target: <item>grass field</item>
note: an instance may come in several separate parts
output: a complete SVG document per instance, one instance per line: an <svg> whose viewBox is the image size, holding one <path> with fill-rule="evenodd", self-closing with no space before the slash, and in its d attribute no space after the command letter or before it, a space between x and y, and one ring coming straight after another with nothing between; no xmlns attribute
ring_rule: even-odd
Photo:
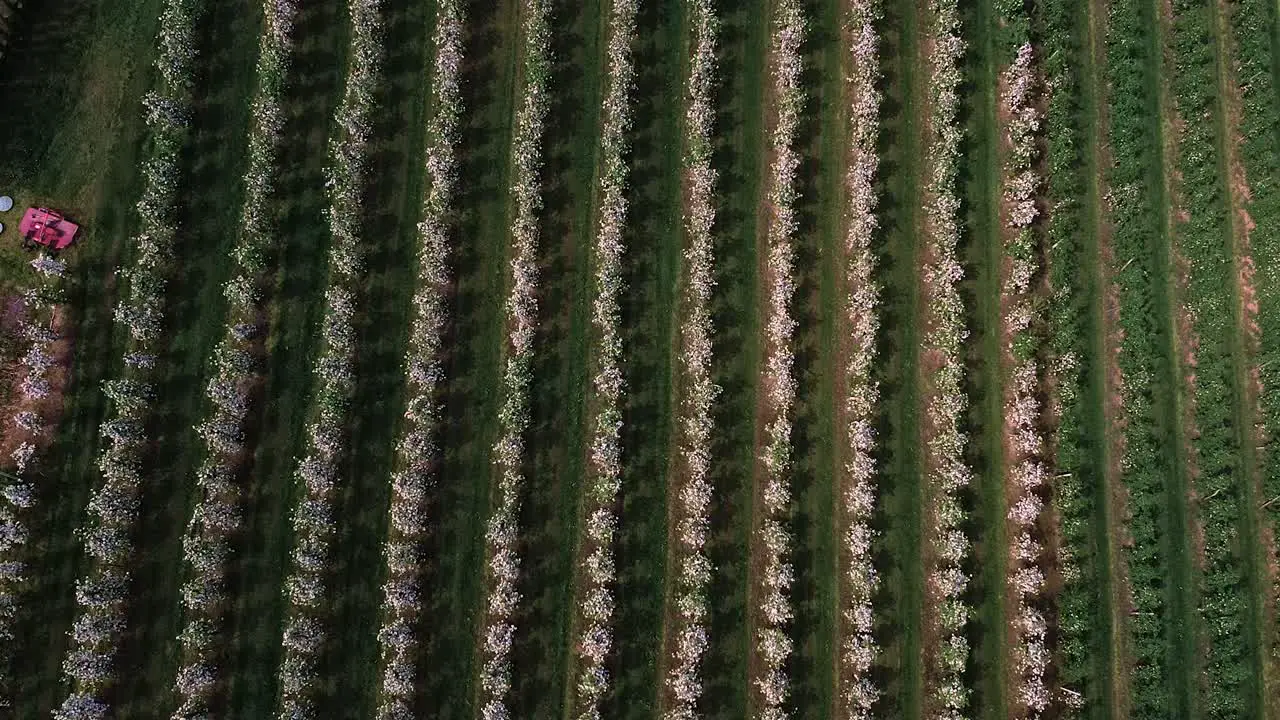
<svg viewBox="0 0 1280 720"><path fill-rule="evenodd" d="M769 76L767 63L769 3L747 2L723 11L721 73L716 120L715 162L721 172L719 200L716 294L712 309L716 331L714 353L725 360L714 369L714 380L724 391L716 409L711 478L719 501L712 509L709 555L717 570L709 595L721 599L711 607L711 648L708 655L705 699L709 718L743 717L747 712L750 694L747 657L751 643L747 614L750 610L749 542L754 520L752 513L752 478L756 463L757 409L762 351L761 334L760 263L765 254L761 247L759 203L765 180L764 96Z"/></svg>
<svg viewBox="0 0 1280 720"><path fill-rule="evenodd" d="M906 3L886 6L887 31L884 36L884 72L886 84L881 166L885 180L881 203L883 283L886 300L882 315L885 339L880 380L884 399L879 431L884 449L879 523L884 537L875 561L884 578L878 604L883 629L881 671L886 678L883 711L905 717L921 717L924 686L921 629L924 622L922 552L923 497L919 445L919 391L917 386L919 331L919 282L915 269L918 259L919 207L921 200L923 140L920 127L913 119L920 110L926 77L921 67L922 42L918 36L926 25L919 7Z"/></svg>
<svg viewBox="0 0 1280 720"><path fill-rule="evenodd" d="M1003 246L1006 232L1002 225L1000 197L1004 189L1001 138L1003 130L999 118L998 75L1013 58L1000 30L1005 21L992 2L977 2L965 20L969 49L966 72L970 90L966 107L966 164L961 179L965 192L967 238L966 277L969 287L965 302L971 309L970 344L966 360L969 397L970 464L975 473L973 508L974 529L971 533L978 569L974 574L974 622L975 683L973 703L978 717L999 718L1009 715L1010 638L1005 630L1011 610L1005 589L1010 539L1003 519L1008 511L1006 483L1008 464L1005 455L1004 409L1008 371L1003 348L1002 286L1005 276Z"/></svg>
<svg viewBox="0 0 1280 720"><path fill-rule="evenodd" d="M873 536L866 554L880 581L871 601L873 718L931 718L954 696L962 717L992 720L1280 718L1276 575L1280 482L1274 437L1280 399L1280 7L1270 0L910 1L879 3L874 258L877 318ZM764 479L770 347L768 226L775 123L776 1L652 0L637 3L620 294L620 468L602 718L658 720L670 699L678 536L688 354L681 337L689 279L688 89L699 7L718 16L711 136L714 190L711 376L718 388L707 460L712 493L706 527L705 651L695 669L697 718L760 717ZM36 488L24 543L0 542L0 591L16 586L12 649L0 672L6 718L47 718L67 697L78 584L90 575L83 534L112 406L101 384L126 372L116 269L133 264L146 157L156 149L141 103L162 81L155 60L161 13L191 0L33 0L17 11L0 65L0 194L65 210L84 230L67 252L68 382L48 447L24 475ZM405 679L418 717L481 718L482 664L502 638L485 636L492 545L485 526L496 502L510 325L504 302L513 287L517 111L527 86L525 25L533 0L464 1L458 188L450 210L440 404L422 546L415 675ZM596 601L583 584L598 339L593 325L610 14L618 0L551 0L546 124L540 140L536 313L516 546L520 560L505 704L512 718L575 720L583 608ZM352 131L337 124L353 37L347 1L300 4L284 89L282 143L268 210L275 230L262 281L262 336L235 482L242 488L241 526L232 535L212 717L273 718L281 698L282 628L295 607L285 592L304 489L295 476L317 408L330 247L332 144ZM180 153L177 257L163 263L165 324L154 372L124 624L100 687L112 719L170 717L181 650L184 537L196 501L207 387L230 312L222 287L234 273L263 10L256 0L200 4L191 73L192 107ZM438 168L427 166L436 1L379 0L374 17L383 64L370 92L369 157L356 212L362 241L351 399L343 421L322 616L328 628L308 690L326 719L378 718L380 659L391 483L403 419L422 199ZM785 512L788 659L775 679L787 718L843 719L846 532L849 193L852 44L848 19L864 0L803 0L794 273L790 499ZM1017 542L1010 403L1012 363L1033 357L1046 478L1030 533L1047 550L1029 563L1046 581L1030 602L1047 621L1047 709L1037 716L1022 697ZM1010 340L1009 124L1003 75L1023 41L1031 42L1035 127L1034 318ZM959 219L962 397L960 461L973 482L954 493L937 486L939 425L927 415L938 392L934 266L939 207ZM959 16L957 205L938 205L936 92L930 62L945 51L931 29L952 8ZM953 641L939 623L948 606L940 512L957 513L967 544L956 564L968 619ZM8 213L0 244L0 311L35 280ZM4 337L4 377L20 377L24 339Z"/></svg>
<svg viewBox="0 0 1280 720"><path fill-rule="evenodd" d="M629 631L618 634L614 674L616 691L605 711L608 717L637 718L653 716L657 708L667 553L667 485L651 479L665 477L672 465L674 361L681 252L680 144L671 140L681 134L681 108L687 49L682 3L670 0L641 6L637 21L635 110L637 118L632 136L630 212L627 237L628 261L627 291L622 303L627 360L627 402L623 412L623 451L631 459L623 469L617 560L619 577L617 623Z"/></svg>

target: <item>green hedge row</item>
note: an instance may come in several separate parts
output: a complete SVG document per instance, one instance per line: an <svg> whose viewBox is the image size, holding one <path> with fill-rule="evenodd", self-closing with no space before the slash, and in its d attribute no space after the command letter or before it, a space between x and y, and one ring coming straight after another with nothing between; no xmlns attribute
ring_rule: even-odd
<svg viewBox="0 0 1280 720"><path fill-rule="evenodd" d="M1230 24L1237 81L1241 89L1242 105L1240 158L1248 179L1251 199L1247 210L1256 227L1250 234L1251 252L1256 269L1254 280L1258 304L1257 320L1262 341L1253 360L1259 368L1262 387L1261 408L1264 427L1269 429L1264 447L1257 459L1262 472L1263 503L1265 510L1262 519L1274 533L1280 520L1280 501L1266 505L1272 498L1280 497L1280 459L1277 455L1276 429L1280 427L1280 16L1280 7L1270 0L1239 0L1231 4ZM1270 646L1265 654L1273 658L1280 652L1274 616L1264 641ZM1272 545L1263 548L1274 559L1275 549Z"/></svg>
<svg viewBox="0 0 1280 720"><path fill-rule="evenodd" d="M1115 157L1108 178L1123 345L1119 355L1126 423L1123 480L1129 493L1127 528L1132 542L1126 549L1134 606L1129 622L1135 665L1130 678L1131 718L1164 720L1189 716L1194 687L1185 680L1197 676L1193 657L1176 657L1171 651L1185 629L1179 608L1192 601L1193 582L1178 582L1187 572L1185 525L1177 495L1184 491L1176 420L1179 367L1172 353L1172 311L1167 283L1171 280L1168 252L1168 200L1164 187L1160 96L1161 47L1155 3L1144 0L1118 0L1112 4L1106 42L1109 91L1108 141Z"/></svg>
<svg viewBox="0 0 1280 720"><path fill-rule="evenodd" d="M1257 544L1247 483L1253 478L1247 447L1241 445L1251 423L1237 373L1242 371L1236 293L1231 201L1228 191L1229 171L1224 153L1224 139L1229 143L1218 63L1222 49L1214 30L1216 1L1176 0L1171 38L1174 58L1171 88L1184 128L1178 143L1181 205L1187 219L1174 230L1176 244L1188 270L1184 301L1191 314L1197 342L1194 393L1197 513L1205 541L1200 612L1206 627L1208 644L1204 708L1209 718L1261 717L1260 668L1253 662L1258 637L1251 619L1258 594L1249 565Z"/></svg>
<svg viewBox="0 0 1280 720"><path fill-rule="evenodd" d="M1103 434L1090 424L1101 420L1101 409L1090 405L1105 377L1105 359L1092 334L1100 330L1093 321L1101 299L1089 279L1096 256L1096 238L1088 240L1091 222L1086 175L1090 166L1087 91L1088 54L1082 6L1074 0L1047 0L1037 5L1037 25L1045 80L1048 85L1046 121L1048 278L1052 294L1049 317L1048 364L1056 385L1057 422L1052 440L1056 462L1053 501L1062 536L1060 562L1064 583L1057 600L1057 660L1060 686L1080 695L1085 703L1079 710L1090 714L1106 694L1107 679L1099 673L1099 654L1109 653L1105 631L1109 624L1106 602L1109 590L1105 555L1105 512L1098 502L1105 479L1104 451L1091 443Z"/></svg>

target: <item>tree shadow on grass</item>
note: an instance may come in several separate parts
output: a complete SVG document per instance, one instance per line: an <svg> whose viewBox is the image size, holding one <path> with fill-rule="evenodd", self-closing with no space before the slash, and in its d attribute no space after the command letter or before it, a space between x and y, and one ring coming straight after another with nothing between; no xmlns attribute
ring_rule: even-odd
<svg viewBox="0 0 1280 720"><path fill-rule="evenodd" d="M975 477L963 501L970 521L965 529L973 544L966 571L971 580L966 599L974 609L966 629L971 649L967 678L974 692L970 702L976 713L998 716L1008 715L1005 684L1008 635L1005 574L1006 556L1004 484L1002 473L1003 404L1000 359L1001 350L1000 289L1002 228L992 212L997 211L1000 177L999 159L993 156L1000 131L987 114L997 100L987 64L1002 65L1001 59L988 57L997 20L988 16L992 9L982 2L969 2L962 9L970 47L962 64L961 101L957 120L966 130L960 153L969 160L959 165L957 183L960 200L961 239L958 251L966 277L959 290L968 317L969 335L964 352L964 392L970 400L969 413L960 421L968 442L965 458Z"/></svg>
<svg viewBox="0 0 1280 720"><path fill-rule="evenodd" d="M658 675L662 638L667 549L668 479L675 457L672 387L678 369L679 342L677 324L683 232L681 218L681 120L685 42L682 5L674 0L644 4L637 15L636 82L633 99L635 121L632 143L624 267L626 290L620 300L627 389L623 411L622 447L624 460L616 553L618 572L615 651L609 670L613 688L602 709L606 716L617 718L653 717L663 679Z"/></svg>
<svg viewBox="0 0 1280 720"><path fill-rule="evenodd" d="M339 0L301 5L295 28L298 39L284 102L286 121L274 204L278 234L270 259L275 272L266 361L262 371L264 401L250 420L246 442L256 450L244 497L244 523L229 575L228 590L232 601L228 616L227 715L237 717L269 717L275 711L281 627L285 605L281 591L291 541L290 508L298 493L293 476L296 459L302 452L313 382L310 366L323 306L329 232L322 215L326 202L322 188L332 114L340 96L347 29Z"/></svg>
<svg viewBox="0 0 1280 720"><path fill-rule="evenodd" d="M381 680L377 634L380 623L384 570L381 549L387 530L390 474L394 463L394 444L403 410L404 374L402 364L416 274L417 223L419 219L425 171L423 161L426 98L430 79L430 19L426 4L410 0L394 0L384 6L385 27L384 88L379 92L373 137L362 240L366 269L361 314L357 321L356 386L352 405L351 452L345 485L339 499L339 535L335 543L332 584L334 632L320 671L325 683L319 696L320 706L337 709L332 718L372 717Z"/></svg>
<svg viewBox="0 0 1280 720"><path fill-rule="evenodd" d="M484 530L490 502L491 446L496 436L499 395L506 246L507 190L513 79L512 66L518 40L514 1L496 2L485 0L468 6L462 88L464 111L459 146L459 176L467 180L458 184L455 242L449 260L455 282L449 308L450 325L446 328L442 409L440 480L432 501L435 530L426 545L433 578L425 605L430 622L418 668L428 717L443 718L472 718L476 688L473 682L479 661L475 651L483 608L484 573Z"/></svg>
<svg viewBox="0 0 1280 720"><path fill-rule="evenodd" d="M205 362L222 333L224 309L220 286L230 277L233 264L228 256L241 203L240 177L243 171L259 17L255 5L245 2L215 7L202 25L201 50L202 70L188 144L184 154L187 172L178 221L175 272L182 280L170 282L167 297L168 347L161 352L157 396L163 399L151 421L152 452L144 461L150 482L143 487L141 511L134 539L138 551L133 568L134 596L130 606L130 629L115 663L122 673L112 699L120 718L146 717L171 704L173 675L181 659L176 637L182 623L178 589L186 571L182 558L182 540L193 497L195 468L205 455L193 427L203 419Z"/></svg>
<svg viewBox="0 0 1280 720"><path fill-rule="evenodd" d="M514 682L510 700L513 716L546 718L560 717L573 680L567 674L572 658L571 630L576 604L572 597L581 496L590 475L585 455L591 426L589 411L591 344L590 304L595 292L591 261L596 219L593 206L601 97L604 87L602 2L556 2L551 9L554 29L551 40L551 102L543 141L544 161L541 177L544 206L540 235L539 325L535 345L525 461L527 484L520 518L522 563L521 605L512 655Z"/></svg>
<svg viewBox="0 0 1280 720"><path fill-rule="evenodd" d="M836 592L839 581L837 519L841 509L836 474L842 468L840 449L845 434L839 423L844 371L840 363L844 321L842 217L845 157L842 127L827 123L842 123L842 68L838 60L840 37L839 4L824 0L806 2L810 23L804 51L804 72L800 86L807 89L805 109L795 142L803 157L798 176L798 229L795 237L797 281L793 315L798 323L794 372L798 387L792 439L795 461L792 529L796 542L792 560L796 575L791 596L796 615L791 632L796 650L788 669L792 687L790 704L797 717L826 717L833 707L833 663L837 650L833 646L837 623Z"/></svg>
<svg viewBox="0 0 1280 720"><path fill-rule="evenodd" d="M873 602L880 611L875 638L882 651L873 672L873 681L884 693L876 708L888 716L907 716L920 713L921 670L918 658L923 595L921 557L922 492L920 487L918 357L919 280L917 275L920 144L916 97L925 79L919 76L914 38L921 20L909 6L888 4L881 28L883 68L881 116L883 121L878 142L880 161L878 191L881 228L874 240L879 279L883 286L877 372L882 397L877 422L879 482L876 493L880 499L873 525L878 540L873 543L874 563L881 572L881 584Z"/></svg>
<svg viewBox="0 0 1280 720"><path fill-rule="evenodd" d="M702 706L711 718L745 717L748 702L747 661L751 639L747 635L748 552L752 522L752 482L755 466L755 430L756 398L761 347L757 335L760 325L757 282L759 197L764 166L761 93L766 74L764 60L768 32L759 19L764 13L763 2L724 14L720 63L722 78L717 94L715 165L721 170L716 258L717 289L712 301L714 336L714 380L722 389L716 405L711 478L718 500L713 508L707 552L716 571L707 595L717 599L710 609L710 646L703 662L704 693Z"/></svg>

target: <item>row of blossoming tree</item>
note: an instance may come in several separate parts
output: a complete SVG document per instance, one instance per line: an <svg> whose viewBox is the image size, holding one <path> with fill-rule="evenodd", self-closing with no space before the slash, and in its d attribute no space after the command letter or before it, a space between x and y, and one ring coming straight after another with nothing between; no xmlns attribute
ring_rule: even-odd
<svg viewBox="0 0 1280 720"><path fill-rule="evenodd" d="M592 318L595 334L592 350L595 364L592 386L594 405L589 453L589 472L584 509L581 566L577 592L579 613L574 641L577 666L575 716L581 720L598 720L601 716L600 704L611 683L606 666L613 643L616 575L614 553L616 510L621 482L621 406L624 390L620 297L623 287L624 226L627 218L628 136L632 123L632 97L635 72L632 47L636 32L637 0L613 0L609 18L607 51L607 88L602 107L603 121L600 142L599 218L594 245L595 289Z"/></svg>
<svg viewBox="0 0 1280 720"><path fill-rule="evenodd" d="M871 371L877 357L878 312L881 290L873 275L877 263L871 246L879 224L875 184L879 168L880 92L880 46L876 23L881 17L880 0L856 0L850 3L846 34L849 49L845 65L848 82L849 141L845 182L847 230L845 240L845 328L842 340L848 349L844 376L843 429L846 440L838 516L841 536L840 557L839 655L837 681L839 717L845 720L869 720L879 694L871 674L879 652L874 633L873 598L880 580L872 561L873 518L876 502L875 428L879 386Z"/></svg>
<svg viewBox="0 0 1280 720"><path fill-rule="evenodd" d="M440 420L439 384L443 378L442 342L446 316L446 294L450 278L447 262L454 211L458 166L457 144L462 113L461 68L463 57L464 9L461 0L441 0L432 41L435 50L431 90L434 113L427 125L428 145L425 158L428 186L418 227L417 274L406 366L407 400L403 426L396 445L397 467L392 476L388 534L383 551L388 575L383 586L382 622L378 635L382 668L377 715L380 720L406 720L415 717L413 705L418 686L416 653L422 645L419 630L424 592L421 559L428 526L427 493L434 483L433 469L437 459L436 437Z"/></svg>
<svg viewBox="0 0 1280 720"><path fill-rule="evenodd" d="M383 19L379 0L349 0L348 7L350 27L349 60L343 97L335 113L336 136L330 140L326 185L329 203L326 211L331 237L328 253L329 273L321 331L321 349L312 366L317 388L313 399L314 417L307 428L308 448L295 473L303 491L292 515L294 541L284 591L288 602L278 672L279 687L278 716L298 720L322 716L314 696L320 658L331 632L328 621L332 548L336 527L335 506L342 461L350 451L348 434L356 345L354 324L364 269L361 253L361 215L354 210L362 206L367 179L375 89L382 83Z"/></svg>
<svg viewBox="0 0 1280 720"><path fill-rule="evenodd" d="M224 286L224 294L229 304L223 336L212 355L213 376L205 389L211 408L197 430L204 442L206 455L196 474L197 499L188 523L182 551L187 575L181 589L183 623L179 640L183 649L173 688L179 702L172 714L173 720L192 720L205 716L223 674L216 661L227 603L226 578L234 535L240 526L242 492L237 475L246 452L243 446L244 424L251 407L250 389L256 377L261 347L265 254L273 244L269 205L277 180L279 146L283 129L282 96L289 64L296 7L294 0L264 0L264 22L259 41L259 56L256 67L257 85L248 137L248 165L244 177L245 191L238 233L231 252L237 272Z"/></svg>
<svg viewBox="0 0 1280 720"><path fill-rule="evenodd" d="M1048 624L1038 605L1044 590L1045 576L1040 567L1045 552L1039 537L1044 506L1041 497L1048 475L1044 460L1046 451L1040 431L1042 416L1040 393L1041 368L1037 357L1038 337L1031 323L1038 308L1038 287L1033 283L1040 271L1034 224L1039 214L1037 194L1042 182L1035 165L1040 124L1032 44L1024 41L998 82L1002 135L1002 228L1004 255L1001 271L1002 378L1004 382L1004 420L1006 495L1011 501L1008 513L1010 542L1006 581L1016 604L1008 616L1012 634L1017 640L1011 652L1016 679L1014 690L1016 710L1038 718L1049 706L1051 698L1046 679L1049 661Z"/></svg>
<svg viewBox="0 0 1280 720"><path fill-rule="evenodd" d="M0 479L0 647L12 647L18 618L19 592L28 577L24 554L29 538L29 516L36 502L34 478L39 469L39 456L52 440L54 421L59 411L60 389L65 382L65 364L68 348L63 326L65 322L62 281L67 265L55 258L42 254L29 264L37 274L35 282L21 293L21 318L17 335L26 350L18 360L23 371L14 391L16 399L14 411L6 420L3 434L15 474ZM11 705L11 677L0 673L0 709ZM0 649L0 667L9 668L9 652Z"/></svg>
<svg viewBox="0 0 1280 720"><path fill-rule="evenodd" d="M486 601L480 645L483 662L480 674L480 712L486 720L505 720L510 717L508 698L511 684L511 653L515 630L514 615L520 599L518 589L520 562L517 545L519 512L523 490L524 437L529 421L529 390L538 309L537 304L538 269L537 264L539 221L542 205L541 173L544 127L549 104L550 32L548 8L543 0L526 0L522 1L523 81L516 117L512 156L514 174L509 196L514 206L510 235L511 284L506 300L507 339L504 356L503 399L499 414L500 434L492 453L498 474L495 500L486 525Z"/></svg>
<svg viewBox="0 0 1280 720"><path fill-rule="evenodd" d="M155 66L160 77L156 89L145 94L143 105L151 141L142 168L143 190L136 207L140 225L134 240L132 265L121 271L127 289L115 312L115 320L127 334L123 373L104 384L103 392L112 402L114 414L99 427L106 444L97 462L103 481L90 498L89 515L82 532L89 559L87 573L76 582L75 599L79 607L62 667L69 691L53 715L58 720L95 720L111 716L107 695L116 678L115 658L125 631L135 530L144 478L143 459L149 443L147 428L155 400L152 384L156 357L164 341L165 291L176 236L181 154L188 135L187 125L197 53L194 33L204 5L198 0L166 0L161 11Z"/></svg>
<svg viewBox="0 0 1280 720"><path fill-rule="evenodd" d="M716 80L718 21L712 0L687 0L686 9L692 29L692 54L686 86L683 166L685 245L685 285L679 334L681 373L677 426L679 450L672 481L674 530L669 557L676 576L666 612L668 620L662 653L664 691L662 706L664 720L692 720L698 717L697 706L703 691L702 662L708 647L708 600L706 593L714 568L706 552L713 488L709 480L711 436L714 430L712 406L720 390L711 377L713 323L710 304L714 283L714 224L716 216L715 192L718 175L712 164L713 92Z"/></svg>
<svg viewBox="0 0 1280 720"><path fill-rule="evenodd" d="M786 667L794 647L788 631L795 612L790 595L795 572L790 560L794 539L787 524L790 511L792 463L792 416L796 390L794 371L794 335L797 324L790 311L796 288L794 239L797 229L797 173L801 157L794 144L805 97L801 82L802 60L800 52L807 28L802 4L794 0L781 0L774 9L770 54L772 68L773 114L769 148L767 242L765 354L762 382L765 394L765 431L767 444L762 453L762 486L757 489L762 516L752 545L761 569L754 586L755 669L752 681L756 691L755 715L763 720L781 720L788 716L785 706L791 689Z"/></svg>
<svg viewBox="0 0 1280 720"><path fill-rule="evenodd" d="M927 499L924 533L927 555L934 560L926 569L926 592L933 615L924 621L937 628L937 647L925 649L929 702L935 717L951 720L967 717L968 692L964 677L969 655L966 627L969 611L965 598L969 582L963 570L969 547L963 526L966 518L959 495L969 485L972 473L963 460L967 441L959 425L967 407L961 349L967 334L958 285L964 274L956 253L959 239L957 180L961 130L958 118L959 61L964 49L956 0L931 0L928 35L928 100L923 264L922 277L924 317L921 365L930 371L924 377L924 495Z"/></svg>

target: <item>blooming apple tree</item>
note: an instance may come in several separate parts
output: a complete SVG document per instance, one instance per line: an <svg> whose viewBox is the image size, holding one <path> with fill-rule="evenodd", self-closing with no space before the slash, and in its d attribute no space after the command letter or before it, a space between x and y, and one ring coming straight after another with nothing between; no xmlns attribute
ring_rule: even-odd
<svg viewBox="0 0 1280 720"><path fill-rule="evenodd" d="M706 592L714 569L706 551L713 489L709 480L711 436L714 430L712 408L720 389L711 379L713 325L710 304L714 281L714 224L716 213L715 186L719 177L712 164L712 127L715 113L713 103L719 23L712 0L690 0L685 4L693 30L693 52L686 89L683 173L686 200L684 221L686 237L685 257L687 277L680 332L680 360L683 367L682 394L678 411L679 453L679 482L675 488L675 536L672 541L676 572L673 607L667 611L673 616L673 635L666 649L664 720L692 720L698 717L697 705L702 695L702 660L708 648L708 612Z"/></svg>

